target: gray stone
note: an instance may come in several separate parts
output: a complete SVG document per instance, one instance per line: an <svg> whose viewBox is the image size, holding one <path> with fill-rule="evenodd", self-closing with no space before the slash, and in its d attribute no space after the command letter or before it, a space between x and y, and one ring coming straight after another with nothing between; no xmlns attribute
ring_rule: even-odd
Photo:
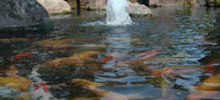
<svg viewBox="0 0 220 100"><path fill-rule="evenodd" d="M128 11L132 17L137 17L142 16L140 17L145 16L152 15L152 12L151 11L147 6L139 4L140 3L129 3Z"/></svg>
<svg viewBox="0 0 220 100"><path fill-rule="evenodd" d="M45 22L49 21L49 17L48 14L44 8L35 0L2 0L2 2L0 4L0 30L10 29L31 26L44 24Z"/></svg>
<svg viewBox="0 0 220 100"><path fill-rule="evenodd" d="M86 9L97 9L95 10L101 9L105 9L107 1L108 0L88 0L87 2Z"/></svg>
<svg viewBox="0 0 220 100"><path fill-rule="evenodd" d="M38 0L39 3L46 9L48 13L52 14L61 13L70 12L71 11L71 7L70 6L66 1L62 0Z"/></svg>

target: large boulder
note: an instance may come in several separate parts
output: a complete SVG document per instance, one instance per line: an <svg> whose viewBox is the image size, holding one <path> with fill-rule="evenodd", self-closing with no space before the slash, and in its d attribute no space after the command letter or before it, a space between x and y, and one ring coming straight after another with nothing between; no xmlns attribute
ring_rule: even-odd
<svg viewBox="0 0 220 100"><path fill-rule="evenodd" d="M147 6L139 4L140 3L129 3L128 11L132 17L145 16L151 15L153 13L151 11Z"/></svg>
<svg viewBox="0 0 220 100"><path fill-rule="evenodd" d="M49 21L49 17L47 11L35 0L5 0L0 3L0 30L17 29L23 28L28 26L32 26L44 24L45 22Z"/></svg>
<svg viewBox="0 0 220 100"><path fill-rule="evenodd" d="M38 0L38 1L48 12L48 13L52 14L63 13L70 12L71 11L71 7L70 6L66 1L62 0Z"/></svg>

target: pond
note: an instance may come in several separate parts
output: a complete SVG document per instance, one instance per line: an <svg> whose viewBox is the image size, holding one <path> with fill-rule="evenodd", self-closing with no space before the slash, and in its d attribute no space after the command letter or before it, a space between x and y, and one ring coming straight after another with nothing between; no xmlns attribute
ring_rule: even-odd
<svg viewBox="0 0 220 100"><path fill-rule="evenodd" d="M134 24L126 26L109 26L97 24L101 21L105 20L105 11L83 11L79 17L74 11L72 15L56 15L51 17L55 28L53 31L21 32L2 33L0 41L0 65L1 69L0 76L0 98L5 99L24 99L35 98L44 100L51 97L63 100L128 100L174 100L197 99L220 99L220 70L219 66L220 62L219 45L219 26L214 23L219 20L218 9L210 9L203 7L161 7L152 9L153 16L149 17L132 18Z"/></svg>

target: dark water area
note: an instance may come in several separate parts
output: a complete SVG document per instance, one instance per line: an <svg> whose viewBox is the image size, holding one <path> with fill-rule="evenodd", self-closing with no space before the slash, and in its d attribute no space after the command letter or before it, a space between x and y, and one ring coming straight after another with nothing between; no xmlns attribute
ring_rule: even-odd
<svg viewBox="0 0 220 100"><path fill-rule="evenodd" d="M47 98L52 97L63 100L157 100L186 100L202 99L215 100L220 99L220 51L220 43L219 39L220 35L220 13L219 9L209 9L202 7L161 7L152 9L153 17L132 18L135 24L127 26L109 26L97 24L98 23L105 20L105 11L82 11L81 16L74 16L77 14L65 15L57 15L51 17L55 27L53 31L22 32L0 33L0 98L5 99L9 98L17 100L23 100L36 98L44 100ZM92 25L91 22L97 22ZM46 84L42 86L42 82ZM42 91L38 90L42 88Z"/></svg>

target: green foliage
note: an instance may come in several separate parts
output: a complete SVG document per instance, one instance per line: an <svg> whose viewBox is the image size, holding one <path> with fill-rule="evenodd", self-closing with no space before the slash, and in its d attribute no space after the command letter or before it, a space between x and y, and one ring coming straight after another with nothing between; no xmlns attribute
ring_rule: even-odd
<svg viewBox="0 0 220 100"><path fill-rule="evenodd" d="M220 0L208 0L206 1L208 6L220 6Z"/></svg>

